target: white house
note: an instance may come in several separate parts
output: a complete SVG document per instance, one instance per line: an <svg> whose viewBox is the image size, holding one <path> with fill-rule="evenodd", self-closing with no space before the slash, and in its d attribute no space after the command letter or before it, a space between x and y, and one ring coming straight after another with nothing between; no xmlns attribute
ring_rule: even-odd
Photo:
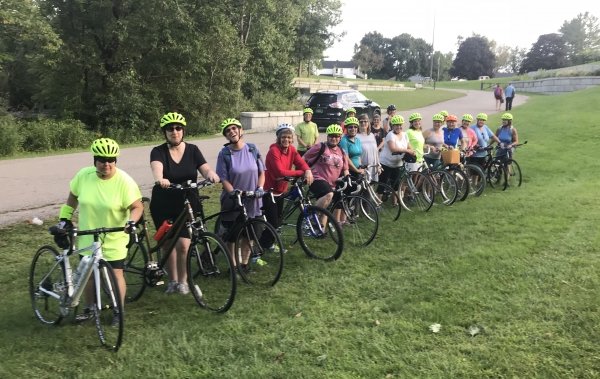
<svg viewBox="0 0 600 379"><path fill-rule="evenodd" d="M327 76L349 78L353 79L365 76L360 71L359 67L357 67L353 61L332 61L322 60L322 67L316 70L316 75L322 75Z"/></svg>

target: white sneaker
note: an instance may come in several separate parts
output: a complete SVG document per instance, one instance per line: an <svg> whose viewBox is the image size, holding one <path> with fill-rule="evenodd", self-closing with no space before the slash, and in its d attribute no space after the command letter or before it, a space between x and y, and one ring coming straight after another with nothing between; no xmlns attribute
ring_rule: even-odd
<svg viewBox="0 0 600 379"><path fill-rule="evenodd" d="M167 288L165 291L166 294L172 294L178 292L178 282L174 281L169 281Z"/></svg>
<svg viewBox="0 0 600 379"><path fill-rule="evenodd" d="M190 293L189 287L188 284L184 283L179 283L177 286L177 292L181 294L186 295Z"/></svg>

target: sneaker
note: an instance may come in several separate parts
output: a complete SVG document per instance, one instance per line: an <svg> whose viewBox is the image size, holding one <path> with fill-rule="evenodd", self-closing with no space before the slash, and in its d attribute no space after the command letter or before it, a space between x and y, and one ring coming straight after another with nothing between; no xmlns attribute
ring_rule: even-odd
<svg viewBox="0 0 600 379"><path fill-rule="evenodd" d="M268 248L270 252L279 253L280 251L280 250L279 246L275 244ZM285 254L289 251L287 249L283 248L283 254Z"/></svg>
<svg viewBox="0 0 600 379"><path fill-rule="evenodd" d="M178 292L178 282L174 281L169 281L167 288L165 291L166 294L172 294Z"/></svg>
<svg viewBox="0 0 600 379"><path fill-rule="evenodd" d="M94 317L94 313L93 313L91 308L87 307L85 307L82 313L76 315L75 317L75 321L79 323L80 322L84 322L89 320L93 318Z"/></svg>
<svg viewBox="0 0 600 379"><path fill-rule="evenodd" d="M189 287L188 284L184 283L179 283L177 286L177 292L181 294L186 295L190 293Z"/></svg>

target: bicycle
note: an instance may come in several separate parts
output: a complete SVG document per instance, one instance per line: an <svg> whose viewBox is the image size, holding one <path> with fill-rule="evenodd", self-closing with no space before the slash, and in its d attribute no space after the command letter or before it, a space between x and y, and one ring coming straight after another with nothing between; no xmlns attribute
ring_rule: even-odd
<svg viewBox="0 0 600 379"><path fill-rule="evenodd" d="M29 290L35 317L45 324L57 325L78 306L89 280L93 277L94 291L94 303L91 309L91 313L101 344L108 349L117 352L121 345L123 336L123 310L118 283L112 267L103 257L101 236L107 233L124 232L124 227L100 228L85 230L74 228L67 230L54 226L49 229L52 235L68 235L70 246L59 252L54 246L46 245L38 249L32 261L29 278ZM74 242L77 236L93 235L93 244L76 250ZM73 254L77 255L89 251L92 255L82 257L76 271L72 269L70 258ZM131 236L135 239L136 233L135 227L132 222L129 226Z"/></svg>
<svg viewBox="0 0 600 379"><path fill-rule="evenodd" d="M502 145L497 149L501 152L496 156L503 161L505 170L505 177L504 190L509 187L520 187L522 183L522 173L519 165L517 161L512 158L513 154L513 150L526 144L527 144L527 141L523 142L524 143L513 145L513 149L505 149Z"/></svg>
<svg viewBox="0 0 600 379"><path fill-rule="evenodd" d="M376 207L371 200L359 195L362 191L362 187L360 183L354 183L350 175L337 180L335 192L339 193L339 198L328 207L342 227L344 234L344 241L349 243L354 246L367 246L373 241L377 233L379 225L379 216ZM348 194L346 190L347 188L353 190Z"/></svg>
<svg viewBox="0 0 600 379"><path fill-rule="evenodd" d="M489 146L483 149L487 152L485 164L483 168L486 173L486 178L491 187L502 187L503 191L510 186L517 187L521 185L522 181L522 177L520 167L516 161L512 159L512 151L509 149L504 149L500 146ZM497 150L504 150L504 154L495 154L491 152L495 149ZM527 144L527 140L524 143L512 146L515 148Z"/></svg>
<svg viewBox="0 0 600 379"><path fill-rule="evenodd" d="M446 169L453 170L460 170L464 174L468 181L468 194L477 197L481 195L485 189L486 183L486 175L479 165L467 162L467 154L476 151L472 148L460 152L460 164L452 164L446 165Z"/></svg>
<svg viewBox="0 0 600 379"><path fill-rule="evenodd" d="M413 212L419 210L426 212L430 210L435 200L435 189L433 184L429 178L419 171L409 171L407 168L407 164L405 161L403 166L400 168L401 172L397 181L391 185L397 192L401 204L403 208L410 212Z"/></svg>
<svg viewBox="0 0 600 379"><path fill-rule="evenodd" d="M418 171L430 180L433 186L435 193L434 199L440 199L441 203L447 206L454 204L459 193L458 186L455 178L449 171L442 169L436 169L432 166L429 165L424 161Z"/></svg>
<svg viewBox="0 0 600 379"><path fill-rule="evenodd" d="M283 268L283 256L284 248L278 233L273 226L266 222L264 216L255 218L249 217L244 203L244 199L254 199L259 196L255 192L236 190L227 195L234 200L235 205L234 209L224 210L207 217L203 217L203 222L216 218L215 229L219 229L218 234L224 234L233 246L232 252L234 265L240 276L246 283L269 286L274 286L280 279ZM235 212L240 212L238 217L229 228L222 224L222 215ZM272 196L270 192L265 195Z"/></svg>
<svg viewBox="0 0 600 379"><path fill-rule="evenodd" d="M187 256L188 286L196 302L202 307L218 313L226 312L233 304L236 292L236 279L230 252L223 241L215 234L208 231L205 224L203 201L210 197L198 195L199 190L212 184L208 179L197 183L191 182L184 184L171 184L169 188L175 190L184 191L185 197L183 209L166 233L158 240L155 246L151 247L147 222L144 215L138 224L142 226L136 240L131 240L128 249L128 253L124 267L127 285L127 300L131 302L140 298L144 292L146 287L153 287L164 284L165 265L176 244L182 230L186 227L191 240ZM199 209L194 210L189 200L192 195L198 200Z"/></svg>
<svg viewBox="0 0 600 379"><path fill-rule="evenodd" d="M376 208L382 221L396 221L400 217L402 208L400 200L397 193L390 185L372 180L370 172L368 169L380 165L365 165L358 168L366 169L363 174L357 176L357 181L360 185L362 189L361 195L366 198L372 201Z"/></svg>
<svg viewBox="0 0 600 379"><path fill-rule="evenodd" d="M342 230L338 222L329 210L311 204L310 198L303 188L305 181L303 177L285 177L281 179L291 182L291 189L284 200L282 223L279 232L283 241L291 241L290 245L298 242L306 255L312 258L328 261L338 260L344 249L344 240Z"/></svg>

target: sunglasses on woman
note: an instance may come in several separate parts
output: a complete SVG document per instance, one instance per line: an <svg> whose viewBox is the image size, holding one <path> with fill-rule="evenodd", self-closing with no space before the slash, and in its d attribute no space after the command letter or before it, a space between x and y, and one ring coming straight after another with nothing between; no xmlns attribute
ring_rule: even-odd
<svg viewBox="0 0 600 379"><path fill-rule="evenodd" d="M183 130L183 127L178 125L179 126L168 126L165 128L168 132L179 131Z"/></svg>
<svg viewBox="0 0 600 379"><path fill-rule="evenodd" d="M101 163L115 163L117 159L116 157L95 157L95 160Z"/></svg>

